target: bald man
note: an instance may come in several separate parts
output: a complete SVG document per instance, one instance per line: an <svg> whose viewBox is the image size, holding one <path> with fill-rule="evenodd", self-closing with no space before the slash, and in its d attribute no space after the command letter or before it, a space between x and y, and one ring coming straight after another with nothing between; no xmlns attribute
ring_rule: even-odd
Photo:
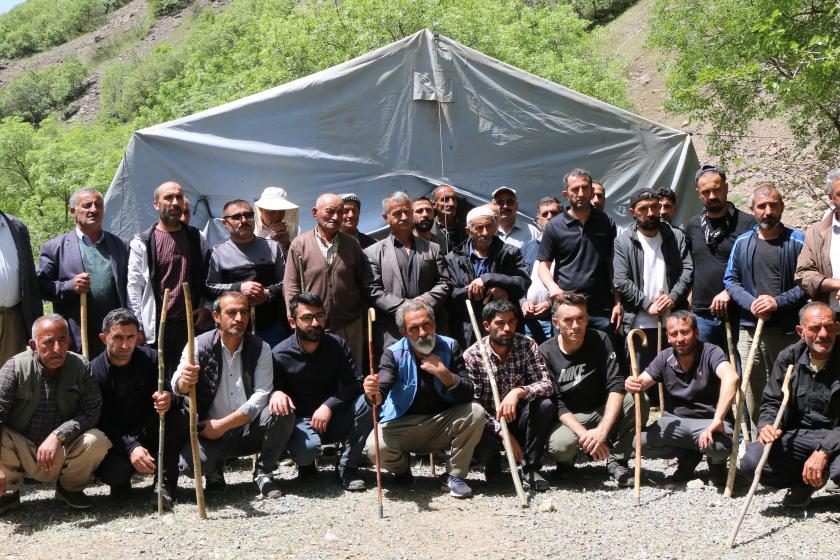
<svg viewBox="0 0 840 560"><path fill-rule="evenodd" d="M287 306L294 296L301 292L315 293L322 299L327 317L326 328L344 339L348 345L356 362L361 366L364 353L364 317L367 306L366 300L372 280L371 271L364 254L356 238L341 231L345 203L338 194L327 193L318 197L312 211L312 216L316 224L315 228L295 238L290 245L284 279L284 289ZM301 278L306 285L301 286Z"/></svg>

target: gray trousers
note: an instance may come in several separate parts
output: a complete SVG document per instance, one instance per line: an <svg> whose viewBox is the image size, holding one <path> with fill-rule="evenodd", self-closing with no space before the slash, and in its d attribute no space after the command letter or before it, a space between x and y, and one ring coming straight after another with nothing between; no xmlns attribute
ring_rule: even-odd
<svg viewBox="0 0 840 560"><path fill-rule="evenodd" d="M713 444L705 449L700 449L698 441L701 434L709 425L712 419L691 419L681 417L665 412L659 420L648 427L642 435L643 456L649 458L685 458L700 454L704 455L714 464L725 463L731 449L731 436L726 437L716 432L713 437ZM731 434L732 427L730 422L724 420L724 430Z"/></svg>

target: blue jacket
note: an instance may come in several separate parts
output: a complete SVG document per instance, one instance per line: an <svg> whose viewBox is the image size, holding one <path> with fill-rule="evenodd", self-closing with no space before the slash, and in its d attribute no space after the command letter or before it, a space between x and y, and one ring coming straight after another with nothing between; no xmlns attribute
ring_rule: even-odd
<svg viewBox="0 0 840 560"><path fill-rule="evenodd" d="M750 311L750 307L756 298L756 290L752 270L752 266L756 245L758 224L751 230L743 233L736 240L731 251L724 277L725 288L740 309L740 325L753 328L758 320ZM772 317L773 323L783 328L786 333L793 332L798 320L798 311L805 302L807 296L800 286L795 283L794 276L798 257L804 243L804 233L784 226L780 239L782 243L780 269L780 293L775 297L778 307Z"/></svg>

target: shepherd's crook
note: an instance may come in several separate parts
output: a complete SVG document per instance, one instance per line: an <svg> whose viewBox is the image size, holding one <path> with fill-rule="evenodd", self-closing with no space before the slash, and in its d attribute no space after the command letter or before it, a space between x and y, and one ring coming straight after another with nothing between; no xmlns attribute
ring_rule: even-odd
<svg viewBox="0 0 840 560"><path fill-rule="evenodd" d="M157 482L156 486L157 492L158 513L162 515L164 511L162 489L163 481L162 470L164 462L165 416L166 413L161 411L159 414L159 437L157 471ZM161 311L160 322L157 336L159 341L164 340L165 327L170 289L165 288L161 304ZM165 364L163 351L157 354L158 360L158 395L162 394L164 390ZM163 348L162 344L158 347Z"/></svg>
<svg viewBox="0 0 840 560"><path fill-rule="evenodd" d="M482 357L484 368L489 379L495 407L497 411L500 409L500 398L489 355L478 326L471 301L467 297L466 302L468 312L476 340ZM501 416L500 420L503 444L508 461L511 474L516 491L519 498L521 507L528 507L528 498L523 489L520 478L510 439L511 438L505 418Z"/></svg>
<svg viewBox="0 0 840 560"><path fill-rule="evenodd" d="M189 429L193 463L195 490L200 519L206 519L206 513L204 496L197 421L197 401L195 384L189 387ZM193 309L189 282L184 282L182 286L185 304L185 308L187 322L188 340L187 344L189 365L195 364L195 344L194 327L192 314Z"/></svg>
<svg viewBox="0 0 840 560"><path fill-rule="evenodd" d="M372 413L374 441L375 462L378 502L378 517L383 519L383 505L379 442L378 425L378 417L376 403L371 403ZM375 375L374 362L373 339L373 323L375 320L375 309L371 307L368 311L368 347L370 375Z"/></svg>
<svg viewBox="0 0 840 560"><path fill-rule="evenodd" d="M86 360L90 359L89 353L88 334L88 293L83 291L80 295L80 322L82 355Z"/></svg>
<svg viewBox="0 0 840 560"><path fill-rule="evenodd" d="M634 395L635 407L635 426L636 432L635 453L634 494L634 502L636 506L640 505L641 464L642 454L642 445L641 441L642 425L641 396L640 392ZM638 367L635 349L634 335L638 335L642 341L642 347L647 347L647 338L645 332L640 329L632 329L627 336L633 377L637 382L639 377Z"/></svg>

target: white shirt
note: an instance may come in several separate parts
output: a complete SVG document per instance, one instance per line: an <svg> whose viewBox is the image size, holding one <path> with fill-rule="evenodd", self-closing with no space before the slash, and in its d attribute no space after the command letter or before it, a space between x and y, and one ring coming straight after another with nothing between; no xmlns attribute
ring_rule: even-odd
<svg viewBox="0 0 840 560"><path fill-rule="evenodd" d="M524 243L531 240L538 239L540 235L540 230L535 226L529 223L524 227L520 226L515 220L514 224L510 231L506 233L502 231L501 227L498 228L497 235L503 242L518 248L521 248Z"/></svg>
<svg viewBox="0 0 840 560"><path fill-rule="evenodd" d="M647 237L639 232L638 236L643 252L643 294L652 301L658 296L660 291L666 288L665 278L666 274L665 262L661 251L662 239L660 232L653 237ZM632 324L632 328L656 328L658 324L658 317L650 314L645 310L640 309L637 313Z"/></svg>
<svg viewBox="0 0 840 560"><path fill-rule="evenodd" d="M832 218L832 232L830 246L830 262L833 278L840 278L840 221L839 223L834 215ZM830 306L836 311L840 310L840 306L837 301L837 291L832 291L829 295Z"/></svg>
<svg viewBox="0 0 840 560"><path fill-rule="evenodd" d="M13 236L6 219L0 217L0 307L10 308L18 305L21 301L21 291L19 275L19 257ZM25 258L32 258L26 254Z"/></svg>

